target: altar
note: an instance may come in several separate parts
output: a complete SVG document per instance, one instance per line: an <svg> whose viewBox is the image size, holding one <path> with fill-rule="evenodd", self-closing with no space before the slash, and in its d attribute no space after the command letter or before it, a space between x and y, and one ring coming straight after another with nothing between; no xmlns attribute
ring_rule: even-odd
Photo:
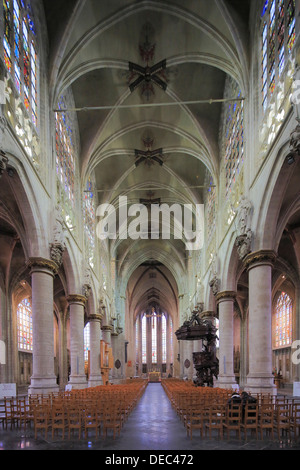
<svg viewBox="0 0 300 470"><path fill-rule="evenodd" d="M148 377L148 381L151 382L160 382L161 380L161 374L160 372L152 371L154 372L149 372Z"/></svg>

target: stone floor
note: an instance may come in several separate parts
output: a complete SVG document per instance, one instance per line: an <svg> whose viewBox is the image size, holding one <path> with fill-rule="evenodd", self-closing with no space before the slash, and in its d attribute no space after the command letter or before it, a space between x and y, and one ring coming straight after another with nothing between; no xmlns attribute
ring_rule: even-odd
<svg viewBox="0 0 300 470"><path fill-rule="evenodd" d="M187 437L186 430L170 403L160 383L150 383L145 392L122 429L120 435L115 440L110 435L106 439L102 437L95 439L92 434L88 439L81 438L79 441L77 437L71 440L55 437L53 441L50 434L47 440L41 437L36 440L32 429L25 430L20 429L6 430L0 429L0 450L101 450L103 455L109 455L120 456L126 451L127 456L129 451L143 451L150 453L154 451L175 454L179 451L192 454L204 450L247 450L251 451L272 450L300 450L300 439L296 442L285 439L276 439L276 433L274 441L257 439L249 435L247 441L242 437L240 442L233 433L229 440L225 438L222 440L215 436L203 438L195 434L192 441Z"/></svg>

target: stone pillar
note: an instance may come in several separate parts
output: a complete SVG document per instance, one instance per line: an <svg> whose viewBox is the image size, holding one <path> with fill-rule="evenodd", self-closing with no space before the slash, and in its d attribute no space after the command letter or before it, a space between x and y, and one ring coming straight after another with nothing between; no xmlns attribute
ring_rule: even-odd
<svg viewBox="0 0 300 470"><path fill-rule="evenodd" d="M138 357L139 369L138 374L141 378L143 372L143 368L142 349L142 317L140 314L137 318L138 324Z"/></svg>
<svg viewBox="0 0 300 470"><path fill-rule="evenodd" d="M68 295L67 300L69 304L70 316L70 353L71 371L69 380L69 384L76 389L87 388L87 382L84 365L84 309L86 301L86 297L78 294Z"/></svg>
<svg viewBox="0 0 300 470"><path fill-rule="evenodd" d="M111 325L102 325L102 329L101 327L102 333L102 340L110 346L108 347L112 347L111 336L111 335L113 328ZM113 370L109 369L109 378L111 381L112 377L112 371Z"/></svg>
<svg viewBox="0 0 300 470"><path fill-rule="evenodd" d="M262 251L250 253L245 260L245 264L248 270L249 282L249 372L247 376L246 388L251 392L256 393L269 393L276 394L276 388L273 382L272 369L272 273L273 265L276 259L276 253L270 250L264 250Z"/></svg>
<svg viewBox="0 0 300 470"><path fill-rule="evenodd" d="M170 328L170 314L166 315L166 374L167 378L168 376L171 372L171 347Z"/></svg>
<svg viewBox="0 0 300 470"><path fill-rule="evenodd" d="M233 322L234 304L236 293L232 291L225 291L217 293L216 298L219 308L219 386L222 388L231 388L236 382L234 374L233 351Z"/></svg>
<svg viewBox="0 0 300 470"><path fill-rule="evenodd" d="M31 378L31 384L28 391L29 394L45 394L58 391L57 379L54 373L54 334L53 311L53 280L58 267L54 261L41 258L30 258L27 264L31 268L32 300L32 316L33 338L33 372Z"/></svg>
<svg viewBox="0 0 300 470"><path fill-rule="evenodd" d="M94 387L102 384L101 372L100 365L100 345L101 333L100 326L101 316L97 314L89 315L90 329L90 370L88 382L88 387Z"/></svg>
<svg viewBox="0 0 300 470"><path fill-rule="evenodd" d="M102 331L102 340L106 342L107 344L111 345L111 338L112 326L108 325L103 325L101 329Z"/></svg>

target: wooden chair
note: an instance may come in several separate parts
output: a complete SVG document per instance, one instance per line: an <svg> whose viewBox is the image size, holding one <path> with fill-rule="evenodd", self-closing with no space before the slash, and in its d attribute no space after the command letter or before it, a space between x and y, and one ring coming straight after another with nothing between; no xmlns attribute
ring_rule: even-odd
<svg viewBox="0 0 300 470"><path fill-rule="evenodd" d="M6 430L7 428L8 423L10 423L10 427L11 429L16 425L18 424L17 420L16 405L14 398L6 398L5 396L4 400L5 408L5 416Z"/></svg>
<svg viewBox="0 0 300 470"><path fill-rule="evenodd" d="M0 403L0 423L2 423L2 428L4 429L6 426L6 414L5 405L4 401Z"/></svg>
<svg viewBox="0 0 300 470"><path fill-rule="evenodd" d="M227 438L228 440L229 436L230 431L235 431L239 438L240 440L241 438L241 434L242 412L242 404L240 403L232 403L227 405L226 410L225 420L224 424L224 428L227 432Z"/></svg>
<svg viewBox="0 0 300 470"><path fill-rule="evenodd" d="M34 423L35 439L37 439L37 435L39 431L44 431L44 438L47 439L48 430L49 430L51 425L51 421L50 410L48 405L42 405L40 404L35 406L34 411Z"/></svg>
<svg viewBox="0 0 300 470"><path fill-rule="evenodd" d="M263 439L264 430L265 432L271 434L272 441L274 438L274 409L275 405L271 403L267 404L263 403L260 408L259 419L259 427L261 439Z"/></svg>
<svg viewBox="0 0 300 470"><path fill-rule="evenodd" d="M258 405L253 403L247 403L245 406L243 423L242 421L241 426L241 427L244 432L245 438L246 440L248 435L248 430L250 430L252 434L255 430L256 438L258 438Z"/></svg>
<svg viewBox="0 0 300 470"><path fill-rule="evenodd" d="M217 430L220 438L223 439L223 430L225 419L225 409L224 405L216 405L214 404L210 406L209 410L209 414L208 421L205 425L206 432L208 429L209 431L209 436L211 439L211 431L213 430Z"/></svg>
<svg viewBox="0 0 300 470"><path fill-rule="evenodd" d="M186 424L187 434L190 438L192 440L194 430L199 430L200 432L200 436L203 437L203 433L205 425L206 411L207 410L203 407L198 407L194 408L191 406L188 413L187 414L187 419Z"/></svg>
<svg viewBox="0 0 300 470"><path fill-rule="evenodd" d="M78 431L78 438L79 440L81 436L82 422L82 413L79 406L69 406L67 410L68 431L68 437L70 440L71 432L74 436L74 431Z"/></svg>
<svg viewBox="0 0 300 470"><path fill-rule="evenodd" d="M300 403L298 402L294 402L291 406L291 429L293 433L295 438L299 437L300 435Z"/></svg>
<svg viewBox="0 0 300 470"><path fill-rule="evenodd" d="M17 401L17 418L18 426L26 428L28 424L30 425L32 420L31 417L29 413L29 405L25 397Z"/></svg>
<svg viewBox="0 0 300 470"><path fill-rule="evenodd" d="M111 429L112 431L113 429L113 436L114 440L117 432L119 436L120 435L121 425L119 409L113 403L112 406L108 407L104 412L104 418L103 427L104 437L107 437L107 431Z"/></svg>
<svg viewBox="0 0 300 470"><path fill-rule="evenodd" d="M276 404L275 413L274 425L274 429L276 429L278 437L280 437L285 434L290 438L291 438L291 422L292 424L291 418L290 405L288 404Z"/></svg>
<svg viewBox="0 0 300 470"><path fill-rule="evenodd" d="M51 407L51 419L52 435L52 439L54 439L54 435L60 430L62 431L62 439L64 439L64 437L67 425L67 420L66 411L62 403L60 405L57 403Z"/></svg>
<svg viewBox="0 0 300 470"><path fill-rule="evenodd" d="M98 415L97 410L95 406L90 405L85 407L83 414L83 418L84 424L83 422L85 437L87 439L89 430L93 430L95 431L95 435L96 439L98 436L98 432L100 425L98 421Z"/></svg>

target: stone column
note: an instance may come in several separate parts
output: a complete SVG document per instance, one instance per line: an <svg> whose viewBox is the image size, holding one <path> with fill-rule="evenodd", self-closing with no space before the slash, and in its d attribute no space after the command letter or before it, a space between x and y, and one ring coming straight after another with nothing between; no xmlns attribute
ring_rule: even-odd
<svg viewBox="0 0 300 470"><path fill-rule="evenodd" d="M111 338L112 326L108 325L103 325L101 329L102 331L102 340L106 342L107 344L111 345Z"/></svg>
<svg viewBox="0 0 300 470"><path fill-rule="evenodd" d="M171 347L170 328L170 314L166 315L166 372L167 378L171 370L171 365L170 367L171 361Z"/></svg>
<svg viewBox="0 0 300 470"><path fill-rule="evenodd" d="M88 387L94 387L102 384L101 372L100 365L100 344L101 334L100 325L101 317L99 314L89 315L90 329L90 370L88 382Z"/></svg>
<svg viewBox="0 0 300 470"><path fill-rule="evenodd" d="M245 260L245 264L248 270L249 282L249 371L246 384L247 390L254 393L258 393L262 392L276 394L272 373L272 271L273 265L276 259L276 253L270 250L264 250L262 251L250 253Z"/></svg>
<svg viewBox="0 0 300 470"><path fill-rule="evenodd" d="M113 328L111 325L102 325L101 331L102 329L102 340L110 346L108 347L112 347L111 336L111 335ZM112 376L112 371L113 370L109 369L109 377L111 380Z"/></svg>
<svg viewBox="0 0 300 470"><path fill-rule="evenodd" d="M54 261L41 258L30 258L27 264L31 268L32 292L32 310L33 344L33 371L31 379L31 384L28 391L29 394L45 394L58 391L57 379L54 373L54 334L53 311L53 280L58 267Z"/></svg>
<svg viewBox="0 0 300 470"><path fill-rule="evenodd" d="M143 369L142 348L142 318L140 314L137 318L138 324L138 357L139 369L138 374L141 378L142 375Z"/></svg>
<svg viewBox="0 0 300 470"><path fill-rule="evenodd" d="M70 353L71 371L69 381L69 385L76 389L87 388L87 381L84 366L84 309L86 301L86 297L78 294L73 294L66 297L69 304L70 318Z"/></svg>
<svg viewBox="0 0 300 470"><path fill-rule="evenodd" d="M234 374L233 351L233 322L234 304L236 293L232 291L225 291L217 293L216 298L219 308L219 386L223 388L231 388L236 382Z"/></svg>

